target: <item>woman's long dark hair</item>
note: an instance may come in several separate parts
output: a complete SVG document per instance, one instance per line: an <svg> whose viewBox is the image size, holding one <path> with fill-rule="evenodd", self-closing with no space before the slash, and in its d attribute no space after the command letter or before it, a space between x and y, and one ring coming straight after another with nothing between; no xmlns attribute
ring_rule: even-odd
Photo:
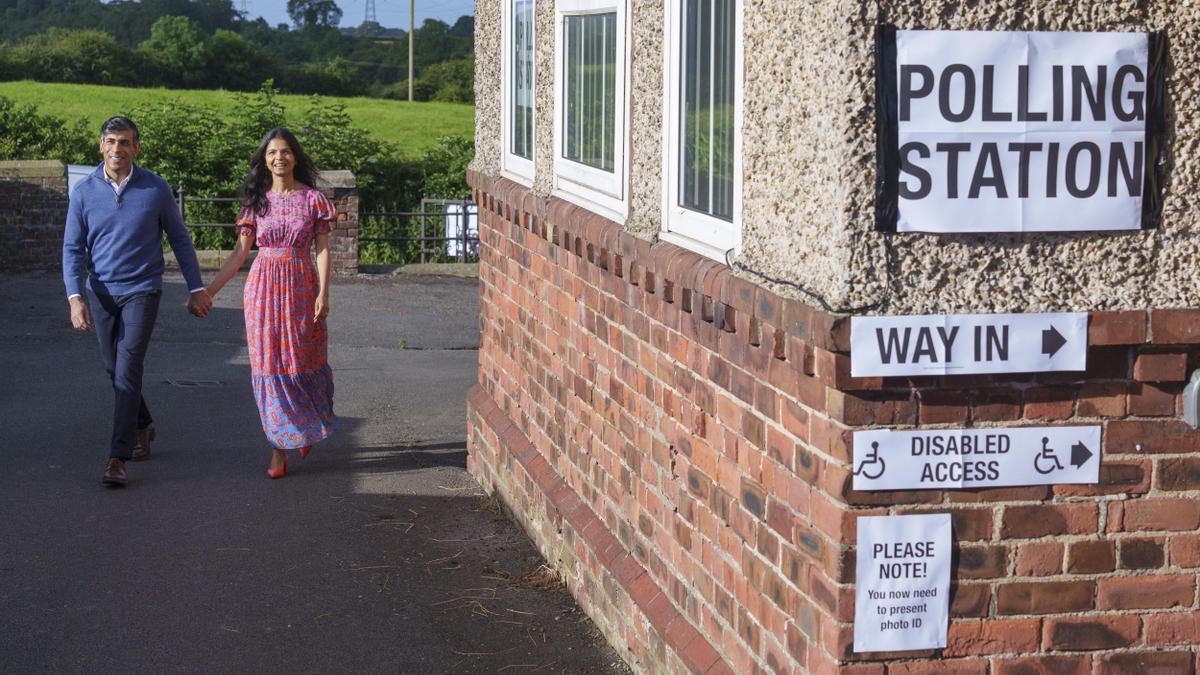
<svg viewBox="0 0 1200 675"><path fill-rule="evenodd" d="M310 187L314 187L319 174L310 158L304 151L293 133L285 127L276 127L267 132L251 160L249 173L243 186L241 204L257 215L265 215L269 210L267 194L272 185L272 174L267 166L265 157L268 144L275 139L282 139L287 143L295 159L294 177L297 182Z"/></svg>

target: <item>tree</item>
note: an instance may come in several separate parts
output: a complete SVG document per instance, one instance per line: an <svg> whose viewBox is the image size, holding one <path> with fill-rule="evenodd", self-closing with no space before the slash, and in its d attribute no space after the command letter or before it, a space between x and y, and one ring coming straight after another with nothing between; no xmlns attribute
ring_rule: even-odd
<svg viewBox="0 0 1200 675"><path fill-rule="evenodd" d="M212 87L253 92L264 80L273 79L282 92L407 98L409 63L407 32L369 22L347 32L335 27L344 16L336 0L290 0L286 5L296 24L272 25L260 17L252 21L238 15L235 0L0 0L0 80L29 78L41 81L194 88ZM472 99L473 16L462 16L452 24L428 18L415 34L414 89L417 99L469 103Z"/></svg>
<svg viewBox="0 0 1200 675"><path fill-rule="evenodd" d="M11 55L21 77L45 81L108 84L133 84L139 81L140 69L135 55L105 32L93 30L74 30L53 28L44 33L33 36L18 45Z"/></svg>
<svg viewBox="0 0 1200 675"><path fill-rule="evenodd" d="M433 64L426 69L418 81L428 93L426 98L419 100L427 100L456 103L474 103L473 79L474 71L474 59L470 58Z"/></svg>
<svg viewBox="0 0 1200 675"><path fill-rule="evenodd" d="M295 24L298 28L317 27L336 27L344 14L334 0L288 0L287 11Z"/></svg>
<svg viewBox="0 0 1200 675"><path fill-rule="evenodd" d="M175 85L193 86L202 85L206 81L207 51L206 36L198 23L190 18L179 16L163 16L152 24L150 37L139 45L138 51L159 68L163 79Z"/></svg>
<svg viewBox="0 0 1200 675"><path fill-rule="evenodd" d="M357 27L354 33L355 37L375 37L381 35L383 32L383 28L378 22L372 21L365 21Z"/></svg>
<svg viewBox="0 0 1200 675"><path fill-rule="evenodd" d="M266 80L272 77L275 68L269 56L261 47L248 41L236 33L219 28L209 41L207 47L207 79L211 85L231 90L254 91Z"/></svg>

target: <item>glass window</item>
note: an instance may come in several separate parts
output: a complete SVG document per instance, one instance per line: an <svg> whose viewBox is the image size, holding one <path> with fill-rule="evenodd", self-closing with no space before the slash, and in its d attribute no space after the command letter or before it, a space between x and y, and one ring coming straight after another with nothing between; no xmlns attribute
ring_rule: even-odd
<svg viewBox="0 0 1200 675"><path fill-rule="evenodd" d="M606 172L614 172L616 157L615 149L617 96L617 13L563 16L564 79L563 86L563 157Z"/></svg>
<svg viewBox="0 0 1200 675"><path fill-rule="evenodd" d="M734 209L735 39L735 0L683 0L683 15L680 61L682 86L679 126L679 206L731 222Z"/></svg>
<svg viewBox="0 0 1200 675"><path fill-rule="evenodd" d="M510 71L512 75L510 84L511 126L510 153L528 160L532 160L533 150L533 107L534 93L533 88L534 54L533 35L534 21L533 0L512 0L511 27L512 42Z"/></svg>
<svg viewBox="0 0 1200 675"><path fill-rule="evenodd" d="M629 94L626 82L629 60L626 19L630 0L556 0L555 39L554 194L622 224L628 216L627 163Z"/></svg>

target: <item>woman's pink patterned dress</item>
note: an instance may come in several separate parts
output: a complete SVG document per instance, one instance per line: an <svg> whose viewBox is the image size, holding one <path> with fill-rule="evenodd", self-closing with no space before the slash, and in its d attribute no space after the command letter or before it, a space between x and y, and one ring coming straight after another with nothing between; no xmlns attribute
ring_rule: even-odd
<svg viewBox="0 0 1200 675"><path fill-rule="evenodd" d="M244 208L238 217L239 233L255 235L259 250L244 288L244 311L253 389L265 434L272 445L280 449L302 448L328 437L338 425L332 404L334 389L331 370L327 362L327 322L314 320L318 278L312 257L314 235L328 233L337 214L334 205L317 190L306 186L286 197L268 192L269 212L260 216Z"/></svg>

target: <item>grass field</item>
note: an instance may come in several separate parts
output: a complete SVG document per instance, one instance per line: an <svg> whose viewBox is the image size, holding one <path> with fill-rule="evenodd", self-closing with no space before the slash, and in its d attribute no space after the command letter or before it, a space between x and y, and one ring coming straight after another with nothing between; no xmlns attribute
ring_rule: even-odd
<svg viewBox="0 0 1200 675"><path fill-rule="evenodd" d="M0 96L6 97L18 104L36 104L40 111L73 121L81 117L98 126L107 117L124 112L138 105L174 100L188 104L213 106L223 110L233 110L236 93L222 90L171 90L160 88L135 88L19 81L15 82L0 82ZM367 130L380 140L396 144L405 155L413 155L433 145L438 136L474 136L474 106L461 104L408 102L360 97L349 98L323 97L328 102L336 101L343 103L355 124ZM308 106L311 97L299 95L279 95L276 100L284 106L290 116L302 113Z"/></svg>

